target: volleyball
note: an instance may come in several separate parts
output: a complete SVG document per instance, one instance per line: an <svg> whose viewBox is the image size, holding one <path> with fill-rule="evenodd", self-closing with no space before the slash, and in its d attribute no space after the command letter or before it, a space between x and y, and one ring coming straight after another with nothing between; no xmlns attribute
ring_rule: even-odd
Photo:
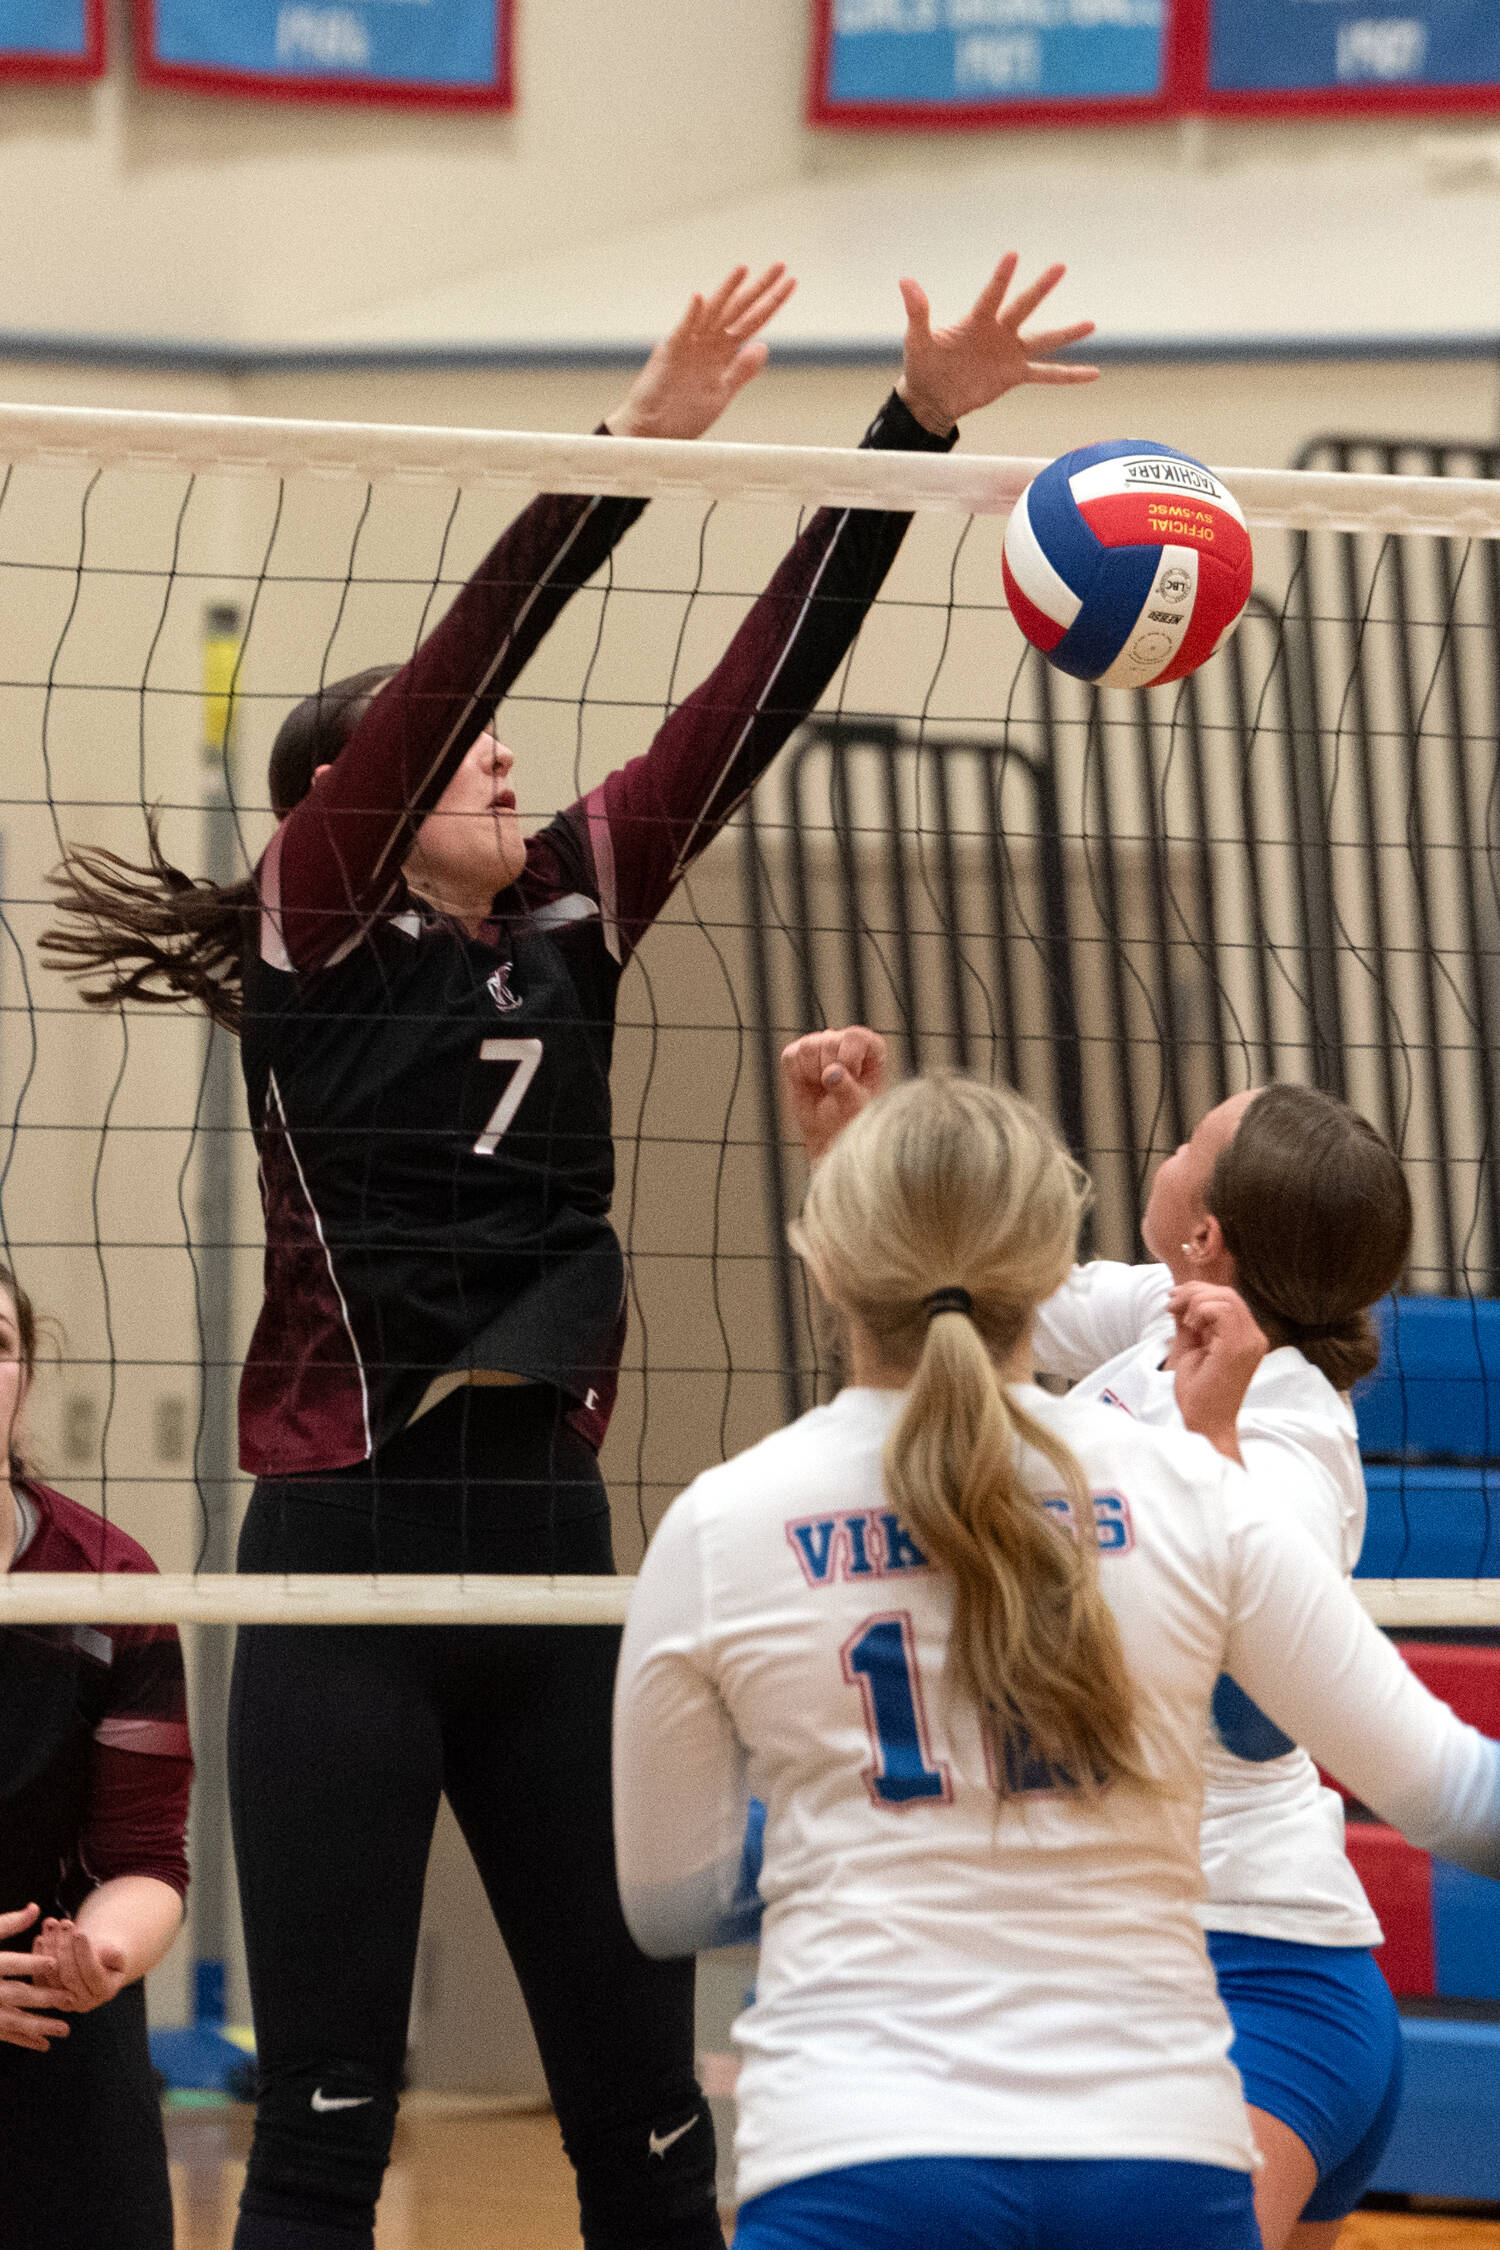
<svg viewBox="0 0 1500 2250"><path fill-rule="evenodd" d="M1152 441L1113 441L1075 450L1048 464L1025 489L1008 522L1003 547L1003 578L1010 609L1021 631L1056 667L1093 684L1136 689L1168 684L1194 671L1221 646L1242 613L1252 588L1253 554L1242 511L1222 482L1194 458Z"/></svg>

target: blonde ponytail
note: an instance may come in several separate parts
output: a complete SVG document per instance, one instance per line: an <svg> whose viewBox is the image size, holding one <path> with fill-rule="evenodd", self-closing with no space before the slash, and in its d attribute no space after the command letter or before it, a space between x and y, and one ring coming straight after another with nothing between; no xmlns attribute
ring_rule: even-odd
<svg viewBox="0 0 1500 2250"><path fill-rule="evenodd" d="M1113 1616L1101 1592L1093 1505L1084 1471L1066 1446L1023 1407L995 1370L1028 1332L1036 1307L1063 1279L1074 1257L1088 1183L1036 1112L1016 1095L952 1075L906 1081L857 1117L815 1171L793 1239L831 1302L860 1322L893 1370L911 1373L905 1408L884 1452L889 1499L924 1554L954 1582L954 1618L948 1656L950 1684L977 1709L999 1797L1042 1784L1093 1795L1111 1782L1148 1780L1136 1735L1134 1696ZM1055 1473L1064 1513L1023 1473L1026 1449Z"/></svg>

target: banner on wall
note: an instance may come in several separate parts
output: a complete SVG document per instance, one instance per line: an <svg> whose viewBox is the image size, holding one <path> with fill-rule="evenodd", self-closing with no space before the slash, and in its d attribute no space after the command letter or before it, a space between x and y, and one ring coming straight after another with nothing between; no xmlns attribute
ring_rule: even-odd
<svg viewBox="0 0 1500 2250"><path fill-rule="evenodd" d="M105 63L104 0L0 0L0 76L37 78L96 78L102 75Z"/></svg>
<svg viewBox="0 0 1500 2250"><path fill-rule="evenodd" d="M1210 0L1205 107L1259 111L1293 109L1500 108L1500 4L1495 0Z"/></svg>
<svg viewBox="0 0 1500 2250"><path fill-rule="evenodd" d="M1117 118L1157 114L1168 108L1169 57L1166 34L1167 0L817 0L810 112L816 122L866 125L910 123L931 127Z"/></svg>
<svg viewBox="0 0 1500 2250"><path fill-rule="evenodd" d="M292 100L394 102L417 106L511 107L511 0L135 0L141 75L147 83Z"/></svg>

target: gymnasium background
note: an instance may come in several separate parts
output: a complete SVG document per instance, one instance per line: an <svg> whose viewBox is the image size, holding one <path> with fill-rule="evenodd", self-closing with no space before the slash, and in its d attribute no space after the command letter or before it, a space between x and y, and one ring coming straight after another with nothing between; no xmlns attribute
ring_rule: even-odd
<svg viewBox="0 0 1500 2250"><path fill-rule="evenodd" d="M964 310L1001 250L1069 263L1058 316L1096 318L1105 378L1093 392L1023 390L964 430L968 450L1048 455L1101 435L1157 436L1217 465L1286 466L1306 441L1326 433L1500 440L1500 117L1045 128L958 136L836 131L806 123L807 0L522 0L513 114L283 107L149 90L133 82L119 33L114 68L98 85L0 90L0 385L11 401L544 430L590 429L688 293L738 261L788 260L801 286L773 334L773 364L715 434L751 441L853 444L898 364L900 272L921 278L941 319ZM198 1414L190 1304L163 1295L156 1252L112 1252L119 1385L109 1441L112 1510L169 1569L192 1567L199 1537L181 1450ZM537 2074L471 1874L446 1827L434 1870L415 2056L430 2082L524 2090ZM25 1273L67 1337L37 1405L38 1448L60 1483L90 1497L109 1378L90 1251L30 1256ZM157 1164L96 1176L96 1144L63 1131L27 1143L23 1183L35 1239L83 1235L96 1197L102 1233L172 1231L174 1175ZM523 807L538 813L572 794L575 693L593 618L580 603L508 717ZM75 791L131 796L136 760L130 709L61 700L55 749ZM635 1211L645 1240L690 1257L710 1208L707 1158L643 1171ZM274 714L253 701L316 678L317 632L301 651L289 621L276 676L250 665L237 768L242 797L255 804ZM686 1378L665 1395L672 1442L655 1473L684 1479L720 1449L720 1396ZM150 790L179 805L202 798L201 714L189 703L152 731ZM98 1119L110 1095L110 1053L82 1041L49 1056L49 1115ZM921 646L891 635L859 655L859 703L908 710L928 673ZM658 931L646 952L657 1007L687 1020L703 965L690 930ZM641 1548L633 1475L639 1408L628 1384L608 1455L622 1568ZM202 1029L187 1019L160 1034L163 1108L190 1115L202 1062ZM899 565L904 598L943 603L952 546L922 524ZM34 901L51 835L2 813L7 890ZM759 520L710 566L732 588L751 586L776 552L785 526ZM669 1099L682 1140L718 1141L725 1108L679 1069ZM722 1208L734 1243L764 1248L757 1169L732 1167ZM386 551L434 553L441 522L430 493L381 522ZM221 553L254 567L264 495L218 500ZM698 1309L664 1282L649 1305L653 1352L670 1366ZM162 532L117 497L94 532L120 558ZM186 2020L190 1939L153 1979L156 2021ZM0 1073L18 1070L21 996L11 959L0 964ZM746 1443L780 1411L771 1380L739 1390L729 1442ZM696 902L708 919L732 913L737 873L722 851L705 865ZM472 562L509 509L470 501L451 563ZM627 1119L648 1065L644 1034L624 1032L617 1083ZM91 629L128 679L136 624L100 609ZM233 1259L235 1333L255 1312L258 1254L243 1245ZM340 647L343 670L389 652L374 608ZM713 656L734 614L726 603L693 630L684 677ZM740 1315L772 1355L769 1291L751 1274ZM254 1180L243 1145L236 1153L237 1237L255 1236ZM625 568L646 586L669 533L645 523ZM324 559L347 545L350 492L328 488ZM56 621L45 606L2 627L44 641ZM241 1961L231 1948L229 2018L247 2014ZM167 839L192 866L200 831L184 818ZM26 907L15 924L29 944L42 913ZM0 688L6 723L34 718Z"/></svg>

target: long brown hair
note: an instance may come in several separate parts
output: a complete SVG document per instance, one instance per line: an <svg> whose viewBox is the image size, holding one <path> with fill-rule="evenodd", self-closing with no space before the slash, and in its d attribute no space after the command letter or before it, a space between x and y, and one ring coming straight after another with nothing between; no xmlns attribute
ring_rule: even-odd
<svg viewBox="0 0 1500 2250"><path fill-rule="evenodd" d="M148 861L142 866L99 846L72 846L49 877L63 922L43 933L39 948L46 962L79 983L82 999L104 1008L127 1001L164 1005L194 1002L231 1031L241 1026L245 954L255 941L260 898L253 875L225 885L189 875L172 864L161 850L157 812L147 813ZM316 767L335 761L373 697L398 668L383 665L329 684L294 707L280 727L270 756L268 783L272 810L280 821L310 791Z"/></svg>
<svg viewBox="0 0 1500 2250"><path fill-rule="evenodd" d="M994 1366L1025 1337L1038 1304L1062 1282L1074 1259L1089 1183L1035 1110L1013 1093L952 1075L909 1079L877 1099L849 1126L816 1168L792 1239L828 1299L867 1331L894 1372L911 1371L906 1403L884 1453L885 1482L893 1505L924 1553L953 1579L954 1619L948 1654L949 1682L977 1708L999 1797L1016 1793L1029 1762L1041 1759L1059 1783L1091 1796L1113 1780L1148 1781L1136 1734L1135 1698L1114 1619L1099 1586L1096 1524L1087 1478L1077 1458L1001 1381ZM1070 1504L1070 1527L1049 1511L1028 1451L1044 1460ZM924 1300L942 1288L968 1293L969 1308L930 1312Z"/></svg>
<svg viewBox="0 0 1500 2250"><path fill-rule="evenodd" d="M1410 1256L1413 1218L1410 1192L1398 1157L1375 1128L1349 1106L1329 1094L1300 1085L1276 1084L1257 1094L1217 1159L1205 1193L1205 1207L1217 1220L1236 1269L1236 1287L1274 1347L1291 1343L1342 1392L1377 1366L1380 1348L1368 1309L1395 1285Z"/></svg>

